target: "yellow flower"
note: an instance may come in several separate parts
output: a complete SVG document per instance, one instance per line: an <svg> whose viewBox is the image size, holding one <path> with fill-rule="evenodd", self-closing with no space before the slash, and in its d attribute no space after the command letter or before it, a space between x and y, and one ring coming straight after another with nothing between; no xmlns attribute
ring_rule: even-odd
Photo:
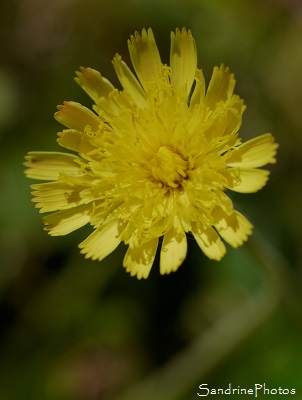
<svg viewBox="0 0 302 400"><path fill-rule="evenodd" d="M32 185L34 200L41 213L50 212L44 219L45 228L52 236L65 235L87 224L91 224L94 230L79 246L87 258L101 260L116 249L121 241L128 245L123 265L132 276L147 278L153 263L160 238L163 237L160 253L160 274L167 274L177 269L185 259L187 251L186 233L191 233L204 253L211 259L220 260L226 252L224 241L234 247L241 245L251 233L252 225L244 216L233 208L233 203L226 194L227 189L243 193L256 192L266 184L270 172L259 168L268 163L274 163L277 146L271 133L264 134L242 144L238 134L245 105L238 95L233 94L235 79L226 66L215 67L207 90L202 70L197 68L197 55L195 43L190 31L176 29L171 35L170 66L163 64L151 29L135 35L127 42L136 77L118 54L112 61L123 90L118 90L98 72L90 68L82 68L77 74L76 81L94 101L93 111L75 102L65 102L54 117L67 128L58 134L58 144L78 154L54 152L31 152L26 156L27 177L50 182Z"/></svg>

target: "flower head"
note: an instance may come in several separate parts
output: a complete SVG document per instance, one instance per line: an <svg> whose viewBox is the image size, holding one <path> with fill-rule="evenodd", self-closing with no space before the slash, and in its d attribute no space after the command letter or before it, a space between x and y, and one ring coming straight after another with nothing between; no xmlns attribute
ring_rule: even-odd
<svg viewBox="0 0 302 400"><path fill-rule="evenodd" d="M256 192L266 184L270 172L258 168L274 162L277 147L271 134L264 134L242 144L238 134L245 106L241 98L233 93L235 82L233 74L225 66L215 67L207 90L202 70L197 68L197 55L195 43L190 31L183 29L171 33L170 66L163 64L151 29L135 35L127 42L136 77L118 54L112 61L123 90L118 90L98 72L90 68L82 68L77 74L76 81L94 101L93 111L75 102L65 102L54 117L67 128L58 134L58 144L75 153L45 152L30 152L26 158L26 176L47 182L32 185L34 201L42 213L50 213L44 218L45 228L51 236L65 235L87 224L91 224L94 230L79 246L87 258L102 260L123 241L128 247L123 263L126 270L140 279L148 276L154 260L160 238L163 238L160 253L160 273L165 274L176 271L186 257L187 247L186 233L191 233L204 253L211 259L220 260L226 252L224 241L234 247L241 245L252 232L252 224L234 208L226 190L244 193Z"/></svg>

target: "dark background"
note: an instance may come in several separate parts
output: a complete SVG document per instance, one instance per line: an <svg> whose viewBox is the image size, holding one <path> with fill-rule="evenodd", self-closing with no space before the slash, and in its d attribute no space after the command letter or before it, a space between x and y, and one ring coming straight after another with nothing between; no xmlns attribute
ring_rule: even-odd
<svg viewBox="0 0 302 400"><path fill-rule="evenodd" d="M114 1L80 0L14 0L0 4L1 23L0 28L0 137L1 147L0 168L0 398L6 400L106 400L131 399L184 400L197 398L198 384L207 383L213 388L226 388L230 382L236 387L250 388L257 382L271 388L295 388L298 395L285 397L302 399L301 295L302 221L301 151L302 139L302 11L301 1L287 0L146 0ZM229 66L237 79L236 93L244 99L247 106L240 133L244 140L271 131L280 145L277 164L270 168L272 172L268 185L258 194L232 196L236 205L255 225L255 233L247 245L236 250L228 248L227 256L219 263L206 259L193 240L189 240L189 256L176 274L160 277L157 259L147 281L139 281L127 274L121 266L125 249L122 245L101 263L83 259L76 245L88 235L89 229L84 228L65 237L51 238L43 230L41 217L31 201L30 181L23 176L23 158L28 151L39 150L61 151L56 142L56 132L62 128L53 118L56 106L66 100L74 100L91 107L91 101L72 79L81 65L96 68L115 85L120 87L110 62L117 51L128 62L127 38L135 31L149 26L153 29L164 63L169 61L170 31L184 26L191 29L197 44L199 65L208 81L214 66L223 63Z"/></svg>

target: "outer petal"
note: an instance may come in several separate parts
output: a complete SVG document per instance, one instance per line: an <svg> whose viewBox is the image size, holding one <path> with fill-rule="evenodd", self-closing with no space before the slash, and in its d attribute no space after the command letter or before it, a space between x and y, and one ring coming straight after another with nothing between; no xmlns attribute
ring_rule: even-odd
<svg viewBox="0 0 302 400"><path fill-rule="evenodd" d="M223 148L224 143L227 143L229 148L237 142L237 135L235 136L241 124L242 118L242 114L244 110L244 106L242 102L238 96L233 96L232 100L235 98L239 102L232 101L234 107L224 107L223 111L217 108L216 113L214 110L211 115L203 124L203 128L204 134L209 143L214 137L220 138L224 137L224 142L218 142L216 146ZM232 145L232 143L235 139L235 141ZM217 112L218 109L220 112Z"/></svg>
<svg viewBox="0 0 302 400"><path fill-rule="evenodd" d="M80 158L68 153L52 152L29 152L27 156L25 157L26 161L24 165L29 168L25 170L26 176L33 179L46 180L58 180L59 174L63 171L69 174L77 175L79 170L79 164L75 160L80 160Z"/></svg>
<svg viewBox="0 0 302 400"><path fill-rule="evenodd" d="M196 84L194 88L190 102L190 108L193 110L196 105L203 104L203 103L205 99L205 81L204 76L202 70L196 68L195 74L195 78Z"/></svg>
<svg viewBox="0 0 302 400"><path fill-rule="evenodd" d="M227 187L233 191L241 193L251 193L256 192L264 187L268 179L270 172L266 170L260 169L250 169L234 168L230 168L225 171L224 175L228 178L227 179L230 183Z"/></svg>
<svg viewBox="0 0 302 400"><path fill-rule="evenodd" d="M83 132L87 126L90 126L92 131L97 131L100 121L99 119L92 111L78 103L70 101L63 103L65 104L57 107L59 111L55 113L55 117L57 121L61 123L67 127L73 129Z"/></svg>
<svg viewBox="0 0 302 400"><path fill-rule="evenodd" d="M194 222L192 225L192 233L198 244L205 255L211 259L214 259L218 261L223 257L226 251L225 245L224 245L216 231L211 227L204 227L198 226Z"/></svg>
<svg viewBox="0 0 302 400"><path fill-rule="evenodd" d="M110 92L114 90L114 86L96 70L89 68L85 68L81 67L81 72L76 72L77 76L75 80L82 88L94 101L96 104L103 97L107 98Z"/></svg>
<svg viewBox="0 0 302 400"><path fill-rule="evenodd" d="M233 94L233 91L235 86L235 82L234 75L229 72L231 71L222 64L220 68L216 67L214 68L213 72L208 88L206 95L206 99L205 102L209 109L214 109L216 104L220 102L225 102L230 99Z"/></svg>
<svg viewBox="0 0 302 400"><path fill-rule="evenodd" d="M227 161L228 166L245 168L245 169L262 167L268 163L275 163L276 161L275 157L278 146L274 141L274 137L269 133L267 133L250 140L241 145L232 151L230 158Z"/></svg>
<svg viewBox="0 0 302 400"><path fill-rule="evenodd" d="M131 60L136 73L144 88L148 90L148 85L156 80L160 79L161 75L162 66L160 56L154 37L152 30L149 28L147 33L143 28L141 36L136 31L134 36L131 36L131 40L128 40L128 44Z"/></svg>
<svg viewBox="0 0 302 400"><path fill-rule="evenodd" d="M43 222L45 223L45 230L48 231L51 236L60 236L68 234L80 228L90 222L90 217L92 205L83 205L66 210L56 212L49 215L43 218Z"/></svg>
<svg viewBox="0 0 302 400"><path fill-rule="evenodd" d="M84 203L83 199L80 196L80 191L84 188L79 186L73 186L66 184L68 183L57 181L59 182L50 182L32 185L31 188L35 191L31 192L34 197L32 201L37 203L35 207L40 208L41 213L45 212L49 212L69 209Z"/></svg>
<svg viewBox="0 0 302 400"><path fill-rule="evenodd" d="M113 65L118 76L118 78L122 85L125 91L129 93L132 98L139 106L144 107L147 102L147 97L137 79L128 67L122 60L121 56L116 55L113 60Z"/></svg>
<svg viewBox="0 0 302 400"><path fill-rule="evenodd" d="M79 244L79 248L82 248L81 253L85 254L85 258L92 258L92 260L97 260L101 261L108 255L115 250L121 241L119 237L119 225L118 220L111 220L97 229L81 243Z"/></svg>
<svg viewBox="0 0 302 400"><path fill-rule="evenodd" d="M221 208L217 208L217 218L219 218L219 222L215 226L222 238L233 247L237 247L241 245L246 241L248 237L252 232L253 225L240 213L236 211L231 215L225 214Z"/></svg>
<svg viewBox="0 0 302 400"><path fill-rule="evenodd" d="M139 247L135 247L133 248L129 247L126 253L124 260L123 265L126 269L126 271L130 273L131 276L135 276L139 279L148 277L153 263L154 261L158 244L158 238L155 238L146 243Z"/></svg>
<svg viewBox="0 0 302 400"><path fill-rule="evenodd" d="M72 129L66 129L58 133L59 139L58 137L57 142L63 147L75 151L80 154L84 156L96 148L90 143L91 138L89 129L85 129L85 133Z"/></svg>
<svg viewBox="0 0 302 400"><path fill-rule="evenodd" d="M107 122L112 118L120 114L120 108L112 101L112 97L117 90L107 79L103 78L99 72L94 70L90 68L81 68L81 72L77 72L78 77L74 79L77 80L76 81L96 103L93 108L97 113L101 119Z"/></svg>
<svg viewBox="0 0 302 400"><path fill-rule="evenodd" d="M185 92L188 97L194 80L197 63L197 54L195 41L193 38L190 29L188 33L184 27L182 30L176 29L176 33L171 32L171 47L170 56L171 78L171 82L174 88L179 89L185 88Z"/></svg>
<svg viewBox="0 0 302 400"><path fill-rule="evenodd" d="M164 237L160 255L160 274L168 274L173 271L176 271L183 262L186 256L187 250L187 241L185 232L181 231L177 231L174 227L169 232L164 235Z"/></svg>

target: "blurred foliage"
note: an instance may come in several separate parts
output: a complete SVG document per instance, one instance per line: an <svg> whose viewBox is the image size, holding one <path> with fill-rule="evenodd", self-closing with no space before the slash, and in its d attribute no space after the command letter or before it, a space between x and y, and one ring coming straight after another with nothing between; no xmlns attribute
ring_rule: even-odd
<svg viewBox="0 0 302 400"><path fill-rule="evenodd" d="M150 375L161 374L161 368L173 368L174 356L186 353L188 347L247 298L253 298L266 281L275 286L275 295L283 298L254 329L249 328L228 351L222 353L211 367L211 354L200 361L200 376L190 364L183 366L185 374L199 377L183 387L178 400L195 399L198 384L207 382L211 388L226 387L229 382L246 388L265 381L267 386L295 388L302 397L301 302L302 216L301 154L302 136L302 6L298 0L130 0L126 2L119 0L15 0L1 3L0 110L1 171L0 244L0 398L10 400L113 400L139 385L143 388ZM127 39L132 32L149 26L153 28L164 61L168 63L170 31L183 26L191 29L197 43L199 62L208 80L214 66L224 62L236 74L238 94L244 98L247 106L240 135L245 139L271 130L280 145L277 164L273 167L270 182L259 194L233 196L234 201L261 234L262 241L276 249L278 262L284 265L278 284L268 278L248 246L230 251L220 264L205 259L193 240L189 240L189 255L180 270L170 276L160 276L156 262L148 281L138 281L126 274L121 265L125 250L124 245L101 263L85 260L76 246L88 234L88 227L63 238L49 238L42 229L41 217L30 201L29 181L24 178L22 162L27 150L59 150L55 138L60 127L52 116L56 106L66 100L74 100L90 106L90 101L73 81L74 71L82 65L95 68L118 86L111 62L116 51L128 62ZM221 332L217 349L227 347L230 337ZM241 330L244 319L238 318L229 323L234 332ZM262 308L261 304L246 317L255 322ZM153 398L160 400L168 399L164 390ZM175 385L173 380L162 383L165 388ZM264 296L263 307L271 300Z"/></svg>

